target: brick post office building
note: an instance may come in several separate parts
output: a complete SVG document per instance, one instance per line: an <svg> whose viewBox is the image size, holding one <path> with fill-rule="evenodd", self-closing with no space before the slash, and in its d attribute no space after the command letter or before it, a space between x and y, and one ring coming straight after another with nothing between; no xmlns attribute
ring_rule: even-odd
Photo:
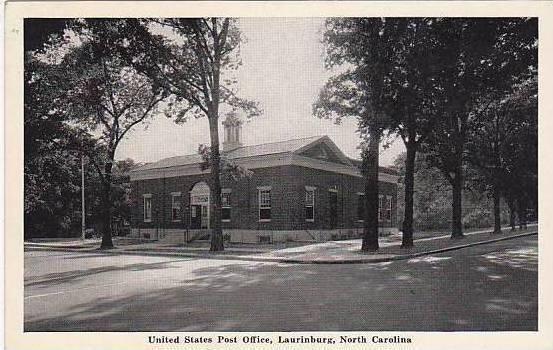
<svg viewBox="0 0 553 350"><path fill-rule="evenodd" d="M222 202L223 234L232 242L254 243L288 241L321 241L340 238L357 237L362 233L364 204L364 180L360 172L360 162L346 157L327 135L244 147L241 142L241 122L235 118L228 118L225 122L223 153L225 158L251 171L250 176L238 178L222 174ZM177 242L206 238L209 233L210 221L210 203L209 170L202 170L201 165L203 161L199 154L167 158L141 167L131 172L132 202L132 234L139 237ZM380 168L379 177L380 230L383 235L397 229L397 173L392 169Z"/></svg>

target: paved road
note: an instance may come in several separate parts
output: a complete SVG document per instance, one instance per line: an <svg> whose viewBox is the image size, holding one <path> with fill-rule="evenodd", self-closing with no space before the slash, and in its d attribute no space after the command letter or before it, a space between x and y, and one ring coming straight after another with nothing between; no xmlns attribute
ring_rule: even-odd
<svg viewBox="0 0 553 350"><path fill-rule="evenodd" d="M469 330L537 330L537 238L533 236L403 261L375 264L333 265L300 265L241 261L129 256L94 255L81 253L31 251L25 252L25 331L234 331L403 330L440 331Z"/></svg>

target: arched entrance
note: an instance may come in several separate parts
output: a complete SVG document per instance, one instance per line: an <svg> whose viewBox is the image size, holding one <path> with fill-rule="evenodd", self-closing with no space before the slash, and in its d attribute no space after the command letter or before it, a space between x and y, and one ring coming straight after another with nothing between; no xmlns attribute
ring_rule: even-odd
<svg viewBox="0 0 553 350"><path fill-rule="evenodd" d="M199 182L195 184L190 192L190 201L191 205L190 220L190 229L209 229L210 213L209 214L210 202L210 189L208 185L204 182Z"/></svg>

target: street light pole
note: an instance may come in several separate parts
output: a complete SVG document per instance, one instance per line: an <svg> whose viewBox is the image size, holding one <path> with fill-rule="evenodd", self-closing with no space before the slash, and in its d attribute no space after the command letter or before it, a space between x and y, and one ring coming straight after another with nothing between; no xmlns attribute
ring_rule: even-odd
<svg viewBox="0 0 553 350"><path fill-rule="evenodd" d="M85 200L85 184L84 163L84 156L85 155L81 154L81 214L82 212L81 219L81 239L84 240L85 238L86 225Z"/></svg>

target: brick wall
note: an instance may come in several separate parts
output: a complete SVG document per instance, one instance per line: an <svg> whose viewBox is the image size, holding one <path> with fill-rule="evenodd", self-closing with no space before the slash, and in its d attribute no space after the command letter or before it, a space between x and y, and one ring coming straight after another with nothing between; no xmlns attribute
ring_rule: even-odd
<svg viewBox="0 0 553 350"><path fill-rule="evenodd" d="M236 181L223 177L222 188L231 188L231 222L223 222L223 228L259 230L295 230L330 229L329 203L330 199L329 188L337 189L337 224L335 228L363 227L363 223L358 221L357 215L358 197L357 192L364 192L364 183L362 178L296 166L284 166L279 167L255 169L252 177ZM132 217L132 226L136 228L186 228L187 219L178 222L171 222L171 192L181 192L182 208L189 206L189 192L195 184L201 181L208 183L209 177L205 174L192 176L133 181L131 196L133 200ZM258 208L258 186L271 186L271 222L260 222ZM381 182L379 188L381 194L392 196L392 220L380 223L382 227L397 227L396 209L397 205L397 185L389 183ZM305 221L305 186L315 186L315 221L310 222ZM143 219L143 196L146 192L152 194L152 223L146 223Z"/></svg>

